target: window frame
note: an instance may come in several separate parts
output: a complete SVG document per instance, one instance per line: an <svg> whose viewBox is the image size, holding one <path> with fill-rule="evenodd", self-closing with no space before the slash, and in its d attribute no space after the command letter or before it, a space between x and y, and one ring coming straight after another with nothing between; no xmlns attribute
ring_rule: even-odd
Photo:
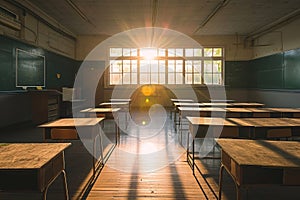
<svg viewBox="0 0 300 200"><path fill-rule="evenodd" d="M118 47L112 47L108 48L108 69L104 79L105 83L104 82L105 87L110 88L117 86L131 86L129 85L137 86L135 85L154 84L167 85L171 87L175 86L178 87L183 87L186 85L192 85L196 87L203 87L207 85L212 86L225 86L224 73L225 75L225 48L222 46L202 46L200 48L202 53L201 57L189 57L185 56L186 54L185 49L200 49L198 48L185 48L181 47L163 48L157 48L157 55L154 60L157 60L158 64L161 60L165 61L165 78L164 83L151 83L151 81L147 83L140 83L140 60L144 60L140 54L140 49L144 48ZM127 60L137 60L137 72L136 76L137 83L132 83L132 82L124 84L125 83L119 84L111 84L110 79L110 64L111 60ZM204 69L204 60L211 60L212 62L217 60L221 61L221 69L220 73L221 83L219 84L205 84L204 75L205 74ZM169 83L169 72L168 61L170 60L182 60L182 83L178 84L179 83ZM186 61L199 61L201 64L201 69L200 84L194 82L195 77L193 76L195 75L194 71L191 73L186 73ZM110 56L110 48L134 49L138 50L136 56L125 56L115 57ZM222 55L213 57L204 57L204 49L209 48L215 49L220 48L222 51ZM168 56L169 49L183 49L183 56ZM192 83L186 83L186 75L188 74L192 74ZM159 53L160 49L163 49L165 52L165 56L160 56ZM151 71L149 77L151 78ZM192 65L193 69L194 70L194 65ZM159 63L158 65L158 71L159 69ZM134 72L131 71L130 74ZM157 73L160 74L160 72ZM122 75L123 77L123 72Z"/></svg>

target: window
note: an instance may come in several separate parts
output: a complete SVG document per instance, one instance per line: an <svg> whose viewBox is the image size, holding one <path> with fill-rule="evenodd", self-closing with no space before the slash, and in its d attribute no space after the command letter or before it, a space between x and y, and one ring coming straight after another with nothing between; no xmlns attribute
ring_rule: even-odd
<svg viewBox="0 0 300 200"><path fill-rule="evenodd" d="M220 47L206 47L202 48L171 48L167 49L153 48L110 48L109 84L112 85L141 84L199 84L222 85L223 84L224 56L224 50Z"/></svg>

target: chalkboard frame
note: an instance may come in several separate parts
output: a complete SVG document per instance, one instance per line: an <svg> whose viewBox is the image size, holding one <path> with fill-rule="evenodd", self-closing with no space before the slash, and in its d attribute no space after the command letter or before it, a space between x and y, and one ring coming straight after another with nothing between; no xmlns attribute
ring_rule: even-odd
<svg viewBox="0 0 300 200"><path fill-rule="evenodd" d="M25 88L30 87L45 87L46 77L46 75L45 56L31 52L16 48L16 87L21 87ZM24 72L24 66L28 68L28 61L26 64L26 61L21 59L24 59L24 56L34 61L30 62L30 66L34 71L34 68L37 72L38 73L34 73L30 74L31 78L31 81L29 77L22 77L29 74L25 73ZM35 83L31 82L35 80ZM23 70L23 73L21 73L22 71ZM26 81L23 80L26 79Z"/></svg>

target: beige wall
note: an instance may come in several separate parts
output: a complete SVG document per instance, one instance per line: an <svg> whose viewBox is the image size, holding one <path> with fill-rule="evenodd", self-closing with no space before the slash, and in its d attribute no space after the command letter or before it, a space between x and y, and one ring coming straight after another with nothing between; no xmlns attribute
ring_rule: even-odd
<svg viewBox="0 0 300 200"><path fill-rule="evenodd" d="M253 53L254 57L252 58L256 58L265 56L270 55L292 49L300 48L300 19L298 19L284 26L259 37L259 38L255 39L253 43Z"/></svg>

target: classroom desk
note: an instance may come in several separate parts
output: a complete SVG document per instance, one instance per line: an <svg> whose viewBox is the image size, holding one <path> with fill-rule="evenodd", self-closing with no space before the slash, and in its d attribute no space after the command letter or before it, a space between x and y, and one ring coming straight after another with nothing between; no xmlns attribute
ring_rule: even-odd
<svg viewBox="0 0 300 200"><path fill-rule="evenodd" d="M49 187L58 177L61 173L63 176L63 183L65 194L65 199L69 199L66 177L65 167L64 150L72 144L69 143L12 143L8 144L0 144L0 190L7 191L26 190L42 192L43 199L47 199L47 192Z"/></svg>
<svg viewBox="0 0 300 200"><path fill-rule="evenodd" d="M299 118L300 116L300 109L298 108L250 108L242 107L240 108L236 107L232 107L215 109L213 109L218 107L206 107L208 108L212 108L212 110L195 107L178 107L179 117L181 112L184 112L183 116L200 116L207 117L211 116L212 112L214 117L219 116L225 116L225 113L227 118L238 118L251 117L256 118L277 117L284 117Z"/></svg>
<svg viewBox="0 0 300 200"><path fill-rule="evenodd" d="M172 118L174 112L174 127L176 132L177 128L177 115L176 117L177 109L177 104L180 103L192 103L195 101L191 99L183 99L171 98L173 99L169 99L172 101L173 105L173 110L172 108L170 115L171 113L170 118Z"/></svg>
<svg viewBox="0 0 300 200"><path fill-rule="evenodd" d="M274 113L278 113L282 116L280 117L289 117L300 118L300 108L265 108L273 112Z"/></svg>
<svg viewBox="0 0 300 200"><path fill-rule="evenodd" d="M195 138L205 138L209 133L209 138L224 138L265 139L284 138L288 138L293 136L299 134L300 126L300 118L228 118L206 117L186 117L189 122L189 131L192 136L192 151L190 156L189 141L189 137L187 137L187 162L191 167L194 174L195 172L195 167L203 177L201 170L195 165Z"/></svg>
<svg viewBox="0 0 300 200"><path fill-rule="evenodd" d="M182 137L183 123L183 119L187 117L187 116L202 117L214 116L215 117L225 117L226 111L225 109L216 107L178 107L179 115L179 126L180 142L182 142Z"/></svg>
<svg viewBox="0 0 300 200"><path fill-rule="evenodd" d="M128 108L129 106L129 102L127 101L123 102L113 101L111 102L104 102L99 104L100 107L106 107L121 108Z"/></svg>
<svg viewBox="0 0 300 200"><path fill-rule="evenodd" d="M223 171L225 168L235 182L237 199L241 199L240 190L243 187L269 185L294 186L300 186L300 143L297 141L276 141L233 139L217 139L217 143L221 148L221 165L219 175L219 200L221 200L221 196L223 183Z"/></svg>
<svg viewBox="0 0 300 200"><path fill-rule="evenodd" d="M93 139L93 155L92 159L93 165L93 176L95 175L96 171L103 163L104 158L103 155L103 147L101 134L100 129L96 126L105 118L64 118L40 125L39 127L44 129L43 133L45 141L50 140L79 140L79 138L84 139ZM101 160L96 159L97 161L96 163L94 157L96 154L96 140L98 136L99 141L99 145L101 157ZM84 135L78 135L76 128L80 128L84 133Z"/></svg>
<svg viewBox="0 0 300 200"><path fill-rule="evenodd" d="M88 118L90 114L91 115L92 115L96 113L97 118L98 117L102 117L102 115L104 115L105 119L114 119L113 113L116 113L116 115L114 116L118 117L115 119L116 139L116 144L118 144L120 139L119 119L119 115L117 113L118 112L120 111L120 108L88 108L80 111L81 113L85 113ZM126 125L127 127L127 124Z"/></svg>
<svg viewBox="0 0 300 200"><path fill-rule="evenodd" d="M99 104L100 107L105 108L120 108L120 112L124 112L125 116L125 121L126 127L127 129L128 118L129 110L129 106L130 102L127 101L123 102L113 101L115 102L104 102Z"/></svg>

